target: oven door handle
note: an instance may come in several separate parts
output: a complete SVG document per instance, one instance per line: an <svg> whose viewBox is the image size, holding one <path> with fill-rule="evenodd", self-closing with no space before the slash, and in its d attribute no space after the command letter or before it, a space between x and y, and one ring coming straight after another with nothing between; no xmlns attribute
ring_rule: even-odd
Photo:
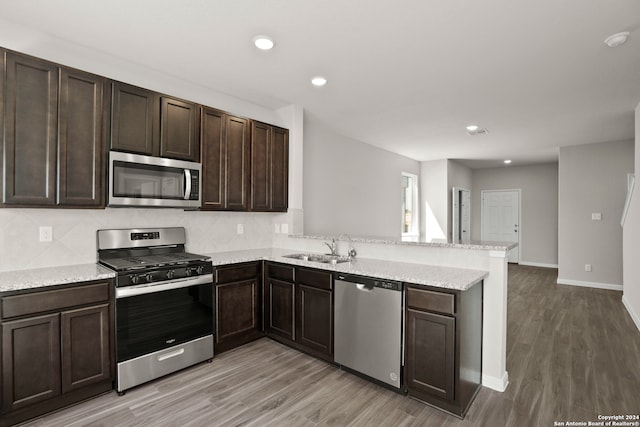
<svg viewBox="0 0 640 427"><path fill-rule="evenodd" d="M148 284L116 288L116 299L141 295L175 289L178 289L193 286L213 283L213 273L200 276L176 280L169 282L153 284Z"/></svg>

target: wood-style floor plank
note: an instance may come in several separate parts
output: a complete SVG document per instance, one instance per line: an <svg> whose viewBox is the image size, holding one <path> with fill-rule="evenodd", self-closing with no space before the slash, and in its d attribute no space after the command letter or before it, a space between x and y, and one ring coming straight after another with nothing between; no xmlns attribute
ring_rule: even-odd
<svg viewBox="0 0 640 427"><path fill-rule="evenodd" d="M599 414L640 414L640 333L622 305L621 292L556 285L557 270L509 265L507 344L507 367L511 383L504 393L482 388L463 421L415 400L378 386L326 363L265 338L215 357L212 363L204 363L131 390L121 397L114 392L33 421L25 425L36 427L58 427L237 426L309 427L320 426L430 426L461 427L484 426L553 426L555 421L596 421Z"/></svg>

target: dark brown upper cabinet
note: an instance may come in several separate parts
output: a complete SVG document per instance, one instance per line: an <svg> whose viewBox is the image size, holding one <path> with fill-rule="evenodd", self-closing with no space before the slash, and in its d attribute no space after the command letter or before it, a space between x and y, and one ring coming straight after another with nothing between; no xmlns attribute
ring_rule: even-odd
<svg viewBox="0 0 640 427"><path fill-rule="evenodd" d="M198 109L196 104L159 94L152 91L119 82L112 83L111 136L111 146L113 150L199 162L200 158L198 131Z"/></svg>
<svg viewBox="0 0 640 427"><path fill-rule="evenodd" d="M251 211L265 211L286 212L288 205L288 130L262 123L253 121L251 136Z"/></svg>
<svg viewBox="0 0 640 427"><path fill-rule="evenodd" d="M203 169L202 210L233 210L237 211L248 210L249 202L249 194L250 129L248 120L229 115L221 111L202 106L201 121L202 164Z"/></svg>
<svg viewBox="0 0 640 427"><path fill-rule="evenodd" d="M111 149L120 151L124 151L147 155L160 154L154 152L154 142L157 138L154 134L154 125L159 122L159 106L154 92L137 87L118 82L112 82L112 91L111 132Z"/></svg>
<svg viewBox="0 0 640 427"><path fill-rule="evenodd" d="M106 83L104 78L68 68L14 52L2 52L4 63L2 79L6 89L2 95L4 138L3 142L2 201L3 206L27 206L104 207L104 175L102 171L105 153L105 109L104 98Z"/></svg>
<svg viewBox="0 0 640 427"><path fill-rule="evenodd" d="M199 140L197 132L198 121L197 119L198 109L196 104L162 96L161 99L161 128L160 133L161 137L160 152L160 156L179 159L200 162Z"/></svg>

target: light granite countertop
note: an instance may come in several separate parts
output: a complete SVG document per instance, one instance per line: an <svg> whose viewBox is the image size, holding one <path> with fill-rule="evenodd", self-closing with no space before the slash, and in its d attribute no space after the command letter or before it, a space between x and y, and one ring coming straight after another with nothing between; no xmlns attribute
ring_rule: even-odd
<svg viewBox="0 0 640 427"><path fill-rule="evenodd" d="M264 260L343 273L411 283L457 290L466 290L487 276L488 272L484 271L426 265L374 259L358 258L346 263L330 264L287 258L283 256L298 252L288 249L275 249L270 248L209 253L214 266L219 266L244 262ZM0 294L10 292L40 288L57 285L115 278L114 272L98 264L81 264L66 266L0 272Z"/></svg>
<svg viewBox="0 0 640 427"><path fill-rule="evenodd" d="M357 243L364 243L394 245L419 246L445 248L471 249L480 250L509 250L517 246L518 242L507 242L477 241L473 240L469 241L448 242L446 241L415 241L378 237L350 237L352 242ZM338 236L318 235L301 235L289 235L290 238L330 241L333 239L339 240L349 240L343 235Z"/></svg>
<svg viewBox="0 0 640 427"><path fill-rule="evenodd" d="M488 276L488 272L476 270L435 266L411 263L362 258L356 258L350 262L335 264L330 264L286 258L285 254L300 253L293 250L281 249L259 249L212 253L206 255L211 256L214 266L218 266L236 263L263 260L278 262L299 266L309 267L343 273L411 283L430 286L464 291Z"/></svg>
<svg viewBox="0 0 640 427"><path fill-rule="evenodd" d="M4 272L0 272L0 293L32 289L58 285L88 281L103 280L116 277L114 272L98 264L81 264L77 265L20 270Z"/></svg>

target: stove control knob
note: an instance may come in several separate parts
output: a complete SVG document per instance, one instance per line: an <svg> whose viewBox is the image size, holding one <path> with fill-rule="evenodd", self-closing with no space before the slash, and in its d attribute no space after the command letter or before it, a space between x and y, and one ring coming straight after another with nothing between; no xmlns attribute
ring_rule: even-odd
<svg viewBox="0 0 640 427"><path fill-rule="evenodd" d="M145 279L147 283L151 283L153 280L153 274L151 273L149 273L145 275Z"/></svg>
<svg viewBox="0 0 640 427"><path fill-rule="evenodd" d="M169 280L174 278L174 274L175 274L174 270L168 270L166 274L166 278L169 279Z"/></svg>
<svg viewBox="0 0 640 427"><path fill-rule="evenodd" d="M185 276L189 277L190 276L192 275L192 269L188 267L186 268L185 269Z"/></svg>
<svg viewBox="0 0 640 427"><path fill-rule="evenodd" d="M129 276L130 282L131 284L136 285L140 283L140 277L137 275L131 275Z"/></svg>
<svg viewBox="0 0 640 427"><path fill-rule="evenodd" d="M196 268L196 271L198 275L202 275L204 272L204 266L201 265Z"/></svg>

